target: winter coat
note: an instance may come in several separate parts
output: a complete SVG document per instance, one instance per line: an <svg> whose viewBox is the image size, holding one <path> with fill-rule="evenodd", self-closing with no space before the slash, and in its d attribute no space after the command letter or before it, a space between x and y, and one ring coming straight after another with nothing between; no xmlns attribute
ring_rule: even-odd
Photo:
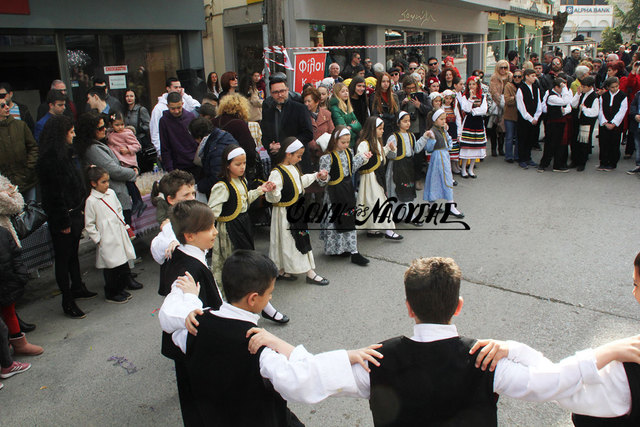
<svg viewBox="0 0 640 427"><path fill-rule="evenodd" d="M106 193L101 193L93 188L85 204L85 230L90 239L97 245L96 258L96 268L114 268L122 265L131 260L136 258L136 254L125 227L122 207L113 189L108 189ZM106 205L107 203L115 212L115 213Z"/></svg>
<svg viewBox="0 0 640 427"><path fill-rule="evenodd" d="M339 106L338 98L332 97L329 102L329 108L331 112L333 124L336 126L350 126L351 139L350 144L350 148L355 148L355 144L362 127L355 114L353 111L347 113L341 110Z"/></svg>
<svg viewBox="0 0 640 427"><path fill-rule="evenodd" d="M111 149L106 144L94 140L94 144L90 145L85 152L84 159L85 163L89 165L96 165L102 167L109 173L110 179L110 187L116 194L124 210L130 210L132 206L132 200L127 190L126 183L128 181L134 182L137 176L135 171L130 168L121 166L120 162Z"/></svg>
<svg viewBox="0 0 640 427"><path fill-rule="evenodd" d="M309 149L312 161L315 167L317 167L319 159L323 152L322 148L316 143L317 138L326 133L332 134L335 128L332 119L331 114L325 107L320 107L318 110L317 118L314 119L312 114L311 117L313 132L313 140L309 142L308 149Z"/></svg>
<svg viewBox="0 0 640 427"><path fill-rule="evenodd" d="M257 89L250 89L247 95L249 102L250 107L249 110L249 116L248 121L253 121L260 122L262 119L262 107L264 96L264 91L260 91Z"/></svg>
<svg viewBox="0 0 640 427"><path fill-rule="evenodd" d="M256 143L249 129L247 122L234 115L227 114L223 114L212 120L214 126L227 132L237 141L238 145L244 149L246 153L246 166L247 170L253 170L255 167L257 154L256 147Z"/></svg>
<svg viewBox="0 0 640 427"><path fill-rule="evenodd" d="M0 307L5 307L15 302L23 295L25 286L28 281L29 277L27 270L20 258L21 250L16 243L10 231L3 227L0 227Z"/></svg>
<svg viewBox="0 0 640 427"><path fill-rule="evenodd" d="M18 246L21 247L20 241L11 222L11 216L21 212L24 205L23 197L20 192L10 188L12 183L4 176L0 175L0 227L3 227L9 230L15 241Z"/></svg>
<svg viewBox="0 0 640 427"><path fill-rule="evenodd" d="M121 132L116 132L112 131L108 133L107 138L109 147L119 160L122 166L131 167L138 167L136 154L142 148L141 145L131 130L126 128ZM129 150L130 154L122 154L120 151L121 148L125 148Z"/></svg>
<svg viewBox="0 0 640 427"><path fill-rule="evenodd" d="M151 142L149 135L149 128L150 118L148 110L144 107L138 104L135 104L132 110L127 109L125 116L125 124L128 126L133 126L136 130L136 138L141 142L146 141Z"/></svg>
<svg viewBox="0 0 640 427"><path fill-rule="evenodd" d="M193 161L198 147L198 143L194 139L189 132L188 128L191 121L195 119L195 115L183 109L182 113L180 117L174 117L168 110L164 112L159 123L159 130L162 161L166 171L170 172L175 169L188 169L194 166Z"/></svg>
<svg viewBox="0 0 640 427"><path fill-rule="evenodd" d="M219 179L219 175L222 165L222 156L223 152L227 146L238 143L230 133L215 127L209 136L205 138L202 150L199 154L202 161L202 177L197 184L198 191L204 193L208 199L211 189Z"/></svg>
<svg viewBox="0 0 640 427"><path fill-rule="evenodd" d="M516 85L511 82L507 82L505 86L504 92L505 102L504 111L503 120L518 121L518 114L515 96L516 96L517 89Z"/></svg>
<svg viewBox="0 0 640 427"><path fill-rule="evenodd" d="M82 166L79 158L75 156L73 148L69 147L65 155L61 157L57 156L55 152L44 152L39 159L37 168L41 187L42 206L47 214L49 227L52 232L59 232L72 226L71 211L82 212L88 191L82 172Z"/></svg>
<svg viewBox="0 0 640 427"><path fill-rule="evenodd" d="M19 120L15 120L11 115L4 120L0 121L0 173L6 177L23 192L32 188L37 184L36 164L38 157L38 146L34 138L25 121Z"/></svg>

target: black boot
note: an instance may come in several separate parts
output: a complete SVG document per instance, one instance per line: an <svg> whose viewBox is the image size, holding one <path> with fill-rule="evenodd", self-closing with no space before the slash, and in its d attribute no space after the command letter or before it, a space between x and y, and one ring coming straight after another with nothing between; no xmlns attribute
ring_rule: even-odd
<svg viewBox="0 0 640 427"><path fill-rule="evenodd" d="M97 293L87 290L85 283L81 282L79 286L72 286L72 291L71 289L72 296L74 300L82 300L91 299L97 296Z"/></svg>
<svg viewBox="0 0 640 427"><path fill-rule="evenodd" d="M142 284L134 279L133 277L129 276L128 279L126 287L126 289L131 290L138 290L143 288L143 284Z"/></svg>
<svg viewBox="0 0 640 427"><path fill-rule="evenodd" d="M31 324L24 321L19 317L17 311L16 314L16 318L18 319L20 330L25 333L31 332L36 329L36 325L35 324Z"/></svg>
<svg viewBox="0 0 640 427"><path fill-rule="evenodd" d="M71 297L67 299L63 299L63 303L62 305L64 314L71 318L78 319L85 318L86 314L77 306L75 302Z"/></svg>
<svg viewBox="0 0 640 427"><path fill-rule="evenodd" d="M498 153L500 156L504 156L505 155L504 148L504 139L505 135L503 133L499 133L498 136Z"/></svg>

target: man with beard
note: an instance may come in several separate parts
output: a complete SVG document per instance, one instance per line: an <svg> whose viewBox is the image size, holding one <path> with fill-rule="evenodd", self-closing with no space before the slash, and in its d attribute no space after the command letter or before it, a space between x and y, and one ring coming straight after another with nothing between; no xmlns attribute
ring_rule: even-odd
<svg viewBox="0 0 640 427"><path fill-rule="evenodd" d="M261 125L263 145L269 149L273 156L280 148L280 142L289 137L296 137L305 147L313 138L313 131L309 111L305 105L289 99L289 89L285 79L279 76L272 76L269 81L272 100L266 100L263 104L263 114ZM301 163L302 173L308 173L313 172L309 155L309 150L305 150Z"/></svg>

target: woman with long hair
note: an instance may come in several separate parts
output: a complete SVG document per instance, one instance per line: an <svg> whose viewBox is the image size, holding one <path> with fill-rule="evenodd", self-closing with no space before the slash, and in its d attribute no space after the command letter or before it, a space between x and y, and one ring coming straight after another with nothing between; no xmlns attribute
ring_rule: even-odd
<svg viewBox="0 0 640 427"><path fill-rule="evenodd" d="M460 152L459 156L462 161L461 174L463 178L477 178L473 171L476 160L486 157L486 134L484 122L484 117L487 113L487 102L486 97L482 92L479 78L476 76L472 76L467 79L464 94L458 93L457 99L464 114L460 144ZM470 162L468 172L466 163L467 159Z"/></svg>
<svg viewBox="0 0 640 427"><path fill-rule="evenodd" d="M143 155L143 153L153 147L150 137L149 129L150 117L148 110L143 106L138 103L138 96L133 89L127 89L125 93L125 100L126 110L124 118L126 126L133 126L135 129L135 136L143 148L136 153L141 172L151 171L158 157L152 154L155 152L152 150L150 155Z"/></svg>
<svg viewBox="0 0 640 427"><path fill-rule="evenodd" d="M218 78L218 74L215 72L210 72L207 78L207 83L208 91L217 97L218 97L221 92L220 83Z"/></svg>
<svg viewBox="0 0 640 427"><path fill-rule="evenodd" d="M251 188L254 188L254 180L256 176L256 159L257 155L256 148L256 143L251 133L248 125L249 111L249 101L243 96L237 93L227 95L221 99L217 112L217 117L212 120L213 125L231 134L237 142L246 152L246 178Z"/></svg>
<svg viewBox="0 0 640 427"><path fill-rule="evenodd" d="M350 99L356 118L362 127L370 114L368 97L366 90L366 83L364 77L357 76L352 79L348 86Z"/></svg>
<svg viewBox="0 0 640 427"><path fill-rule="evenodd" d="M262 106L264 99L264 90L260 90L258 86L261 80L261 74L257 71L243 77L240 86L240 93L248 99L249 103L249 114L248 121L253 122L260 122L262 119Z"/></svg>
<svg viewBox="0 0 640 427"><path fill-rule="evenodd" d="M220 84L222 90L218 97L220 102L223 97L229 94L236 93L238 89L238 78L237 73L232 71L228 71L223 74L220 78Z"/></svg>
<svg viewBox="0 0 640 427"><path fill-rule="evenodd" d="M105 142L106 130L106 123L104 117L96 112L88 112L81 115L78 121L77 128L77 136L74 144L78 154L86 164L99 166L107 170L110 177L110 188L114 190L123 208L123 214L127 223L131 226L131 218L132 200L127 190L126 182L134 182L137 177L138 173L137 169L126 167L121 165L119 160L114 153Z"/></svg>
<svg viewBox="0 0 640 427"><path fill-rule="evenodd" d="M95 297L97 293L88 290L82 280L78 255L79 242L84 228L84 202L88 193L81 169L81 164L72 145L75 134L73 123L65 116L52 116L45 125L40 138L40 155L37 168L41 185L42 205L48 217L48 223L54 249L56 282L61 292L63 312L71 318L82 318L86 315L76 304L75 299L87 299Z"/></svg>
<svg viewBox="0 0 640 427"><path fill-rule="evenodd" d="M500 60L496 65L496 72L491 76L489 84L489 92L493 101L489 113L490 117L487 126L489 128L487 131L491 140L491 155L496 158L498 154L504 156L504 150L505 128L503 118L505 103L505 96L504 98L506 84L512 79L512 74L509 70L509 63L505 60Z"/></svg>
<svg viewBox="0 0 640 427"><path fill-rule="evenodd" d="M400 110L399 103L397 96L393 91L391 87L391 77L388 73L384 72L379 74L374 94L371 100L371 114L380 117L384 122L384 129L383 140L386 141L393 132L397 130L396 116Z"/></svg>
<svg viewBox="0 0 640 427"><path fill-rule="evenodd" d="M439 91L442 92L447 89L454 90L453 84L453 80L456 76L455 71L451 68L444 68L439 77L440 82L440 86Z"/></svg>
<svg viewBox="0 0 640 427"><path fill-rule="evenodd" d="M349 130L351 137L350 147L354 148L356 140L362 127L355 114L352 106L349 94L349 88L343 83L336 83L333 88L333 97L330 99L329 104L333 122L335 126L344 126Z"/></svg>

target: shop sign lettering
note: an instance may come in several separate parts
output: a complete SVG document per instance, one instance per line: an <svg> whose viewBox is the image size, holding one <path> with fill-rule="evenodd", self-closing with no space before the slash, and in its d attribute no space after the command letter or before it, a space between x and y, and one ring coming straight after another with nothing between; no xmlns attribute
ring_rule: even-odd
<svg viewBox="0 0 640 427"><path fill-rule="evenodd" d="M430 21L436 22L436 20L427 10L417 11L410 11L406 8L402 13L401 11L399 22L420 22L421 25L424 25Z"/></svg>
<svg viewBox="0 0 640 427"><path fill-rule="evenodd" d="M599 13L608 14L612 13L612 8L609 6L566 6L566 12L569 14L595 13Z"/></svg>

